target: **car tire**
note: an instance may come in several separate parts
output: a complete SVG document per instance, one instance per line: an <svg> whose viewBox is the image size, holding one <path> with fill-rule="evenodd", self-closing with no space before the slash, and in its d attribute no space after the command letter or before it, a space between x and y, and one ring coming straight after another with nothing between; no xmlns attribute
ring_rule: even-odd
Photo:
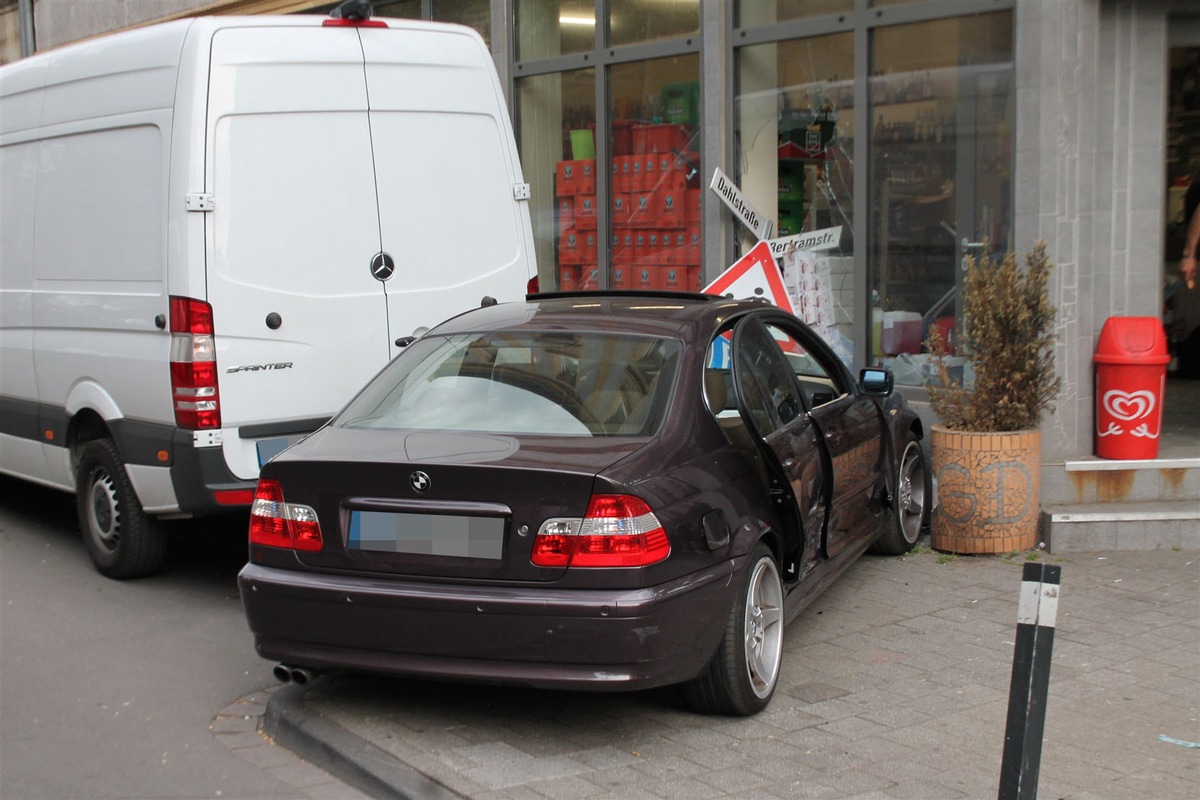
<svg viewBox="0 0 1200 800"><path fill-rule="evenodd" d="M893 510L893 520L875 545L874 552L886 555L901 555L912 550L929 521L929 506L932 495L932 477L924 456L920 441L914 433L909 432L897 465Z"/></svg>
<svg viewBox="0 0 1200 800"><path fill-rule="evenodd" d="M79 523L85 546L97 568L103 574L116 580L148 575L160 568L166 555L166 534L155 520L144 512L123 465L115 443L109 439L98 439L83 444L76 471L77 507Z"/></svg>
<svg viewBox="0 0 1200 800"><path fill-rule="evenodd" d="M747 716L757 713L769 704L777 684L782 661L782 644L784 624L783 589L777 562L769 548L760 542L752 552L741 589L730 611L724 635L711 662L699 676L683 687L686 699L693 708L703 713Z"/></svg>

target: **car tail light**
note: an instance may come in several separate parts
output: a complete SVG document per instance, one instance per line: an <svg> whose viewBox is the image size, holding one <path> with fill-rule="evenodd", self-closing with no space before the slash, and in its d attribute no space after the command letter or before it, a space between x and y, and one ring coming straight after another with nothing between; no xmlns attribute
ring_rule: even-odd
<svg viewBox="0 0 1200 800"><path fill-rule="evenodd" d="M170 301L170 331L172 335L170 362L171 389L176 423L181 428L196 430L219 428L221 424L212 307L206 302L189 298L171 296Z"/></svg>
<svg viewBox="0 0 1200 800"><path fill-rule="evenodd" d="M660 523L647 504L639 498L627 495L594 495L590 501L585 518L552 518L543 523L534 541L532 559L533 565L547 567L626 567L645 566L664 560L670 554L670 544Z"/></svg>
<svg viewBox="0 0 1200 800"><path fill-rule="evenodd" d="M536 275L527 281L527 295L537 295L540 291L540 278Z"/></svg>
<svg viewBox="0 0 1200 800"><path fill-rule="evenodd" d="M264 546L305 551L320 551L324 545L319 523L315 510L308 506L286 503L280 483L272 479L260 479L252 502L249 530L249 543Z"/></svg>

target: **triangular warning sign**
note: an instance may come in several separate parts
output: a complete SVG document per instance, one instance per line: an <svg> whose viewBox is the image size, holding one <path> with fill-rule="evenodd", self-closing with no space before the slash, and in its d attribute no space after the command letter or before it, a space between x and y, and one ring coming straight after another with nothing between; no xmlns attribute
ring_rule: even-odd
<svg viewBox="0 0 1200 800"><path fill-rule="evenodd" d="M767 242L762 241L737 261L704 289L704 293L743 299L764 299L790 313L794 313L779 270Z"/></svg>

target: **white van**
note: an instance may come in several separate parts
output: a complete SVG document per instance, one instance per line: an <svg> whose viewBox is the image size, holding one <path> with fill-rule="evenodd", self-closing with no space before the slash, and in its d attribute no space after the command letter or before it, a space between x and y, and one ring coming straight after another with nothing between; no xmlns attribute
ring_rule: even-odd
<svg viewBox="0 0 1200 800"><path fill-rule="evenodd" d="M387 19L350 20L303 16L188 18L42 53L0 69L0 471L75 493L85 542L100 571L115 578L149 574L162 563L166 537L157 520L236 509L250 504L260 465L289 443L316 429L397 353L405 338L484 301L520 299L537 281L528 203L512 129L493 63L479 35L465 27Z"/></svg>

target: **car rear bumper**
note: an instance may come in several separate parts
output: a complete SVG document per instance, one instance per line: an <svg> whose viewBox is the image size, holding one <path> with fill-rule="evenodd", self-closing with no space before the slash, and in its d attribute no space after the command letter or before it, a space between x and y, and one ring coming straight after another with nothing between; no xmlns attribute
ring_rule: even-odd
<svg viewBox="0 0 1200 800"><path fill-rule="evenodd" d="M633 690L678 683L693 678L706 666L720 641L739 583L731 578L744 567L744 559L735 559L672 582L642 590L584 591L535 586L508 587L451 585L380 578L353 578L247 564L238 577L243 604L258 653L264 658L317 669L339 668L431 678L515 684L544 688L604 690Z"/></svg>

